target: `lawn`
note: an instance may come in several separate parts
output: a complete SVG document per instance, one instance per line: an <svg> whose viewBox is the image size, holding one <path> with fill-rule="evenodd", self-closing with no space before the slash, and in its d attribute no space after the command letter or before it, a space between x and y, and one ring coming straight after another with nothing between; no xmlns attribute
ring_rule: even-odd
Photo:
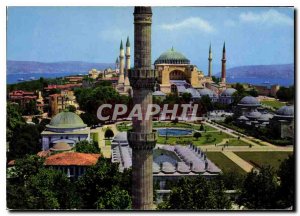
<svg viewBox="0 0 300 216"><path fill-rule="evenodd" d="M243 174L247 173L237 165L223 154L224 153L218 152L207 152L206 154L209 160L210 160L221 169L223 173L230 172L234 172L242 174Z"/></svg>
<svg viewBox="0 0 300 216"><path fill-rule="evenodd" d="M111 144L111 140L105 140L105 146L110 146Z"/></svg>
<svg viewBox="0 0 300 216"><path fill-rule="evenodd" d="M286 104L283 102L281 102L277 100L264 100L266 101L261 101L262 104L272 107L276 109L278 109Z"/></svg>
<svg viewBox="0 0 300 216"><path fill-rule="evenodd" d="M229 140L228 145L229 146L249 146L249 144L241 140L235 139L237 138L233 138Z"/></svg>
<svg viewBox="0 0 300 216"><path fill-rule="evenodd" d="M282 161L287 158L289 154L292 154L292 152L233 152L243 159L247 161L253 165L259 168L263 165L269 165L273 167L273 168L277 170L279 167Z"/></svg>
<svg viewBox="0 0 300 216"><path fill-rule="evenodd" d="M184 128L189 129L200 130L200 124L193 124L182 122L175 123L169 122L153 122L153 127L156 128L162 128L166 127L171 128ZM133 128L131 127L133 126L126 126L132 122L126 121L128 122L123 122L119 124L117 124L117 128L120 132L127 131ZM218 130L214 128L206 125L202 125L204 126L204 130L209 131L215 131Z"/></svg>
<svg viewBox="0 0 300 216"><path fill-rule="evenodd" d="M132 128L132 126L128 126L128 124L132 123L130 122L123 122L121 123L116 125L116 126L119 132L120 131L121 132L131 130Z"/></svg>
<svg viewBox="0 0 300 216"><path fill-rule="evenodd" d="M158 136L157 143L162 144L172 144L170 145L179 144L186 144L191 142L195 145L197 146L200 145L212 145L220 143L224 138L231 138L233 137L225 133L213 132L203 132L201 133L202 137L201 137L197 140L191 136L177 137L169 137L168 136L167 141L165 136Z"/></svg>

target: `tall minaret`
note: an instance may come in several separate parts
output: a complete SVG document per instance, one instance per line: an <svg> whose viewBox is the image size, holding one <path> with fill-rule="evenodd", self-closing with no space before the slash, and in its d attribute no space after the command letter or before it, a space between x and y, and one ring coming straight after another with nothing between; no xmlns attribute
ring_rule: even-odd
<svg viewBox="0 0 300 216"><path fill-rule="evenodd" d="M211 45L210 43L209 51L209 55L208 59L209 63L208 68L208 76L211 77L212 77L212 56Z"/></svg>
<svg viewBox="0 0 300 216"><path fill-rule="evenodd" d="M125 67L124 62L124 50L122 41L121 39L120 50L120 54L119 58L120 60L120 64L119 77L118 84L124 84L124 65Z"/></svg>
<svg viewBox="0 0 300 216"><path fill-rule="evenodd" d="M125 56L126 60L125 69L125 79L124 83L127 89L130 86L129 78L128 77L128 73L130 69L130 46L129 37L127 37L126 46L126 51ZM128 90L126 89L125 89L126 92Z"/></svg>
<svg viewBox="0 0 300 216"><path fill-rule="evenodd" d="M222 60L222 73L221 71L222 78L221 82L224 83L226 83L226 56L225 41L223 47L223 53L222 58L221 62Z"/></svg>
<svg viewBox="0 0 300 216"><path fill-rule="evenodd" d="M117 57L116 60L115 65L115 69L118 70L119 68L119 57Z"/></svg>
<svg viewBox="0 0 300 216"><path fill-rule="evenodd" d="M156 143L156 133L152 128L152 117L146 120L145 115L147 110L148 104L152 104L152 94L155 83L155 71L151 67L151 35L152 13L151 7L134 7L134 69L129 70L129 77L131 85L133 89L133 105L141 105L142 116L142 120L137 117L132 118L133 126L132 131L128 132L128 140L132 150L132 193L133 209L146 210L153 209L153 176L152 172L153 154L153 149Z"/></svg>

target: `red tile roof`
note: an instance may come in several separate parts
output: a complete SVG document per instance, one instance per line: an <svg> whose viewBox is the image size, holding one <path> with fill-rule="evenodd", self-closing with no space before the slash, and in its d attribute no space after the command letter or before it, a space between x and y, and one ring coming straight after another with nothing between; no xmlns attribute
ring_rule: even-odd
<svg viewBox="0 0 300 216"><path fill-rule="evenodd" d="M62 152L64 153L60 153L47 157L45 161L45 165L52 166L69 166L73 165L80 166L88 166L95 165L97 162L100 156L100 154L90 154L86 153L70 152Z"/></svg>

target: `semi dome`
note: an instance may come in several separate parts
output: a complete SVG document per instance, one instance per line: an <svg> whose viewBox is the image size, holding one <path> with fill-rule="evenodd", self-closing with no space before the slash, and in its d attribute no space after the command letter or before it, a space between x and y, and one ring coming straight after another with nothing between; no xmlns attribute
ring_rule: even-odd
<svg viewBox="0 0 300 216"><path fill-rule="evenodd" d="M280 116L293 117L294 115L294 107L293 105L291 106L284 106L277 110L276 114Z"/></svg>
<svg viewBox="0 0 300 216"><path fill-rule="evenodd" d="M268 113L264 114L263 114L257 119L260 121L269 121L272 117L273 119L273 115Z"/></svg>
<svg viewBox="0 0 300 216"><path fill-rule="evenodd" d="M54 116L51 121L46 127L52 129L50 128L59 129L69 129L84 128L87 126L78 115L72 112L69 112L63 111Z"/></svg>
<svg viewBox="0 0 300 216"><path fill-rule="evenodd" d="M251 96L246 96L244 97L240 100L240 101L238 105L243 106L260 106L260 103L255 97Z"/></svg>
<svg viewBox="0 0 300 216"><path fill-rule="evenodd" d="M221 95L223 97L231 97L237 90L233 88L228 88L222 92Z"/></svg>
<svg viewBox="0 0 300 216"><path fill-rule="evenodd" d="M256 111L253 111L247 114L246 115L247 118L256 119L260 118L262 114L260 112Z"/></svg>
<svg viewBox="0 0 300 216"><path fill-rule="evenodd" d="M173 48L161 54L158 59L153 63L155 64L190 64L190 60L185 57L182 53L175 51L173 47L171 47Z"/></svg>
<svg viewBox="0 0 300 216"><path fill-rule="evenodd" d="M207 96L211 97L215 96L214 92L209 89L205 88L203 89L198 90L198 91L200 95L200 96L209 95Z"/></svg>

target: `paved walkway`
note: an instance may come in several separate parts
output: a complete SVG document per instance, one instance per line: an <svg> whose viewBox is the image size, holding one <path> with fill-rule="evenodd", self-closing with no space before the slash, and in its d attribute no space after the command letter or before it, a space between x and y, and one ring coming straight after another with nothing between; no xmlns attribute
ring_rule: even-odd
<svg viewBox="0 0 300 216"><path fill-rule="evenodd" d="M111 124L107 125L102 126L104 127L99 127L91 130L91 132L99 133L98 134L98 145L101 150L101 152L105 158L110 158L111 156L111 146L109 145L105 145L105 131L108 127L112 130L115 135L119 132L118 131L115 124Z"/></svg>
<svg viewBox="0 0 300 216"><path fill-rule="evenodd" d="M244 170L244 171L249 172L253 169L253 166L249 163L238 156L232 152L230 151L226 151L222 153L226 156L236 164Z"/></svg>
<svg viewBox="0 0 300 216"><path fill-rule="evenodd" d="M203 123L211 127L213 127L224 132L236 138L240 136L240 139L245 142L252 145L253 146L261 146L251 140L256 140L263 144L263 145L273 147L278 147L272 144L255 138L250 136L244 135L246 134L238 133L241 134L246 137L242 137L239 135L234 134L233 132L237 133L237 131L235 131L229 128L225 127L221 125L221 127L218 125L214 124L214 125L210 123L206 122ZM225 128L227 129L222 129ZM222 127L224 128L221 128Z"/></svg>

